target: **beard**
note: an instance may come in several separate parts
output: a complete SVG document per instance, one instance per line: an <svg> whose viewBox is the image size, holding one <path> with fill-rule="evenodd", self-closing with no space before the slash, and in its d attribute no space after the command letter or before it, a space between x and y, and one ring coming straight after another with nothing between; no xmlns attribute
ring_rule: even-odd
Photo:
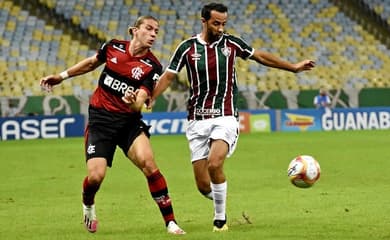
<svg viewBox="0 0 390 240"><path fill-rule="evenodd" d="M211 31L209 31L208 34L208 40L209 38L210 42L214 42L218 40L219 40L223 33L219 33L218 31L218 33L214 33Z"/></svg>

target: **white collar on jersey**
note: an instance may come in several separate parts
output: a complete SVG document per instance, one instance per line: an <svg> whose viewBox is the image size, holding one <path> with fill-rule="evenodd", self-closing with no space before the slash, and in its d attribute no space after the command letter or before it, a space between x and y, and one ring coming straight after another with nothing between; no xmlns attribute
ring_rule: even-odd
<svg viewBox="0 0 390 240"><path fill-rule="evenodd" d="M196 35L197 40L202 44L205 45L209 44L201 38L201 34L200 33ZM224 33L218 40L209 45L209 47L212 47L210 48L214 47L214 46L219 44L219 43L223 38Z"/></svg>

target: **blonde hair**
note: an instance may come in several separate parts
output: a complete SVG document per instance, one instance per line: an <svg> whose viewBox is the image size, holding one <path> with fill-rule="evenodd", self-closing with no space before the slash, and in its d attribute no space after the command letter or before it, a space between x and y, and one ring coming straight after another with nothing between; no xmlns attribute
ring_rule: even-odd
<svg viewBox="0 0 390 240"><path fill-rule="evenodd" d="M134 24L132 25L134 26L129 26L128 31L131 36L133 36L133 31L131 31L135 28L139 28L141 24L143 24L145 20L153 20L157 22L158 24L158 20L154 17L150 15L145 15L147 16L142 16L138 17Z"/></svg>
<svg viewBox="0 0 390 240"><path fill-rule="evenodd" d="M325 87L320 87L319 92L321 94L326 94L327 92L327 88Z"/></svg>

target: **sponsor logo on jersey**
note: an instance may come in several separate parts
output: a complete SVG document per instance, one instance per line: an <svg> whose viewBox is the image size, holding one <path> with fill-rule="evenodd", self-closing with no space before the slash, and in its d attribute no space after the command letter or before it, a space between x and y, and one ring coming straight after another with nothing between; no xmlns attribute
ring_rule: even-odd
<svg viewBox="0 0 390 240"><path fill-rule="evenodd" d="M134 87L132 86L130 86L126 83L116 79L108 75L106 75L103 81L103 84L113 90L122 94L125 94L126 91L134 91Z"/></svg>
<svg viewBox="0 0 390 240"><path fill-rule="evenodd" d="M191 56L193 61L197 61L200 60L201 54L195 53L191 54Z"/></svg>
<svg viewBox="0 0 390 240"><path fill-rule="evenodd" d="M155 73L152 79L155 81L158 81L160 76L159 74Z"/></svg>
<svg viewBox="0 0 390 240"><path fill-rule="evenodd" d="M195 114L198 115L221 115L221 109L204 109L196 108L195 110Z"/></svg>

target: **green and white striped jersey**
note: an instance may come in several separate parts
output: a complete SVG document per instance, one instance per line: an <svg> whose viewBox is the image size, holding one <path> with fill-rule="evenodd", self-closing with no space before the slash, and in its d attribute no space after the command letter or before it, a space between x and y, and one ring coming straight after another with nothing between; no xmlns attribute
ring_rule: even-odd
<svg viewBox="0 0 390 240"><path fill-rule="evenodd" d="M168 66L167 71L178 73L185 65L187 69L187 76L190 83L190 94L187 107L188 111L188 119L191 120L195 119L199 120L221 116L237 116L238 112L236 104L238 96L236 71L235 66L236 56L246 60L254 53L254 49L251 47L240 38L227 34L223 34L219 40L211 44L208 44L200 38L199 34L180 43L173 55Z"/></svg>

